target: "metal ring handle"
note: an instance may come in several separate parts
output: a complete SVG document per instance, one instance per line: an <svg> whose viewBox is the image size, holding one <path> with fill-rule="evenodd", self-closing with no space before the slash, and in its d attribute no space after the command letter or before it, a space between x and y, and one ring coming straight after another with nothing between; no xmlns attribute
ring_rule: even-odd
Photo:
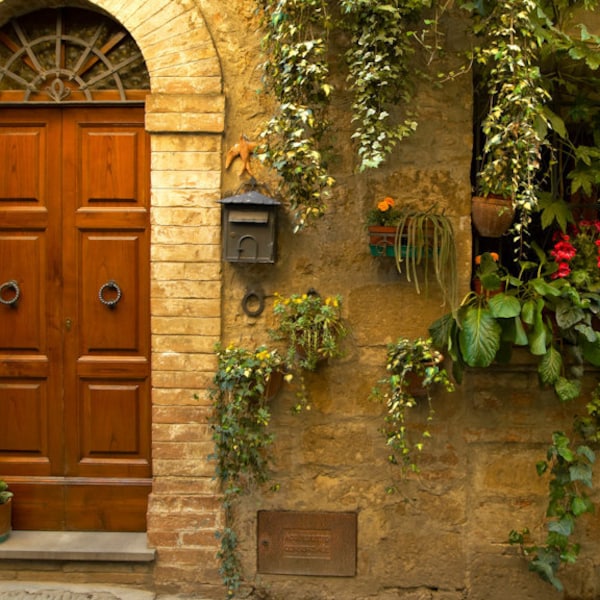
<svg viewBox="0 0 600 600"><path fill-rule="evenodd" d="M245 294L242 300L242 308L245 314L251 317L258 317L264 311L265 303L264 293L259 290L248 290Z"/></svg>
<svg viewBox="0 0 600 600"><path fill-rule="evenodd" d="M98 293L98 297L101 303L111 308L115 306L120 301L122 294L120 286L113 280L110 280L101 286ZM104 292L107 290L114 290L116 293L116 297L110 300L104 299Z"/></svg>
<svg viewBox="0 0 600 600"><path fill-rule="evenodd" d="M10 280L0 285L0 303L7 305L15 305L18 300L20 296L20 289L16 280ZM14 296L8 300L4 298L4 292L7 290L11 290L14 292Z"/></svg>

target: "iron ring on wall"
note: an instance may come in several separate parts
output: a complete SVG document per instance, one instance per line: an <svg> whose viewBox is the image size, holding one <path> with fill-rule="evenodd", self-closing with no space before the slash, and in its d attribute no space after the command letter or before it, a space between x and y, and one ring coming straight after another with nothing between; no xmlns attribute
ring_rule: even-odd
<svg viewBox="0 0 600 600"><path fill-rule="evenodd" d="M242 300L242 308L245 314L251 317L258 317L264 311L265 305L265 298L263 292L255 290L248 290ZM251 304L256 304L258 305L254 308L251 308Z"/></svg>

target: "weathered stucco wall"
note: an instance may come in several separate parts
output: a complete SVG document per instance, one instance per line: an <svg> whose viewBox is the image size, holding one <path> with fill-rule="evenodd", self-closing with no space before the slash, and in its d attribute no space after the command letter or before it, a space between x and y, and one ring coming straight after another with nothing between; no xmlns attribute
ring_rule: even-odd
<svg viewBox="0 0 600 600"><path fill-rule="evenodd" d="M224 170L224 155L243 133L255 139L269 115L269 99L261 95L260 34L252 0L105 0L69 2L0 0L0 20L43 6L72 5L101 8L128 27L145 55L153 89L147 103L147 126L152 138L152 230L153 463L155 479L148 514L148 540L158 551L153 573L134 568L78 566L77 576L150 587L159 591L222 599L224 592L217 570L215 530L223 525L213 465L206 457L212 450L208 392L216 363L212 347L217 340L250 346L270 341L273 293L301 293L312 287L324 295L341 294L350 335L345 344L346 355L307 377L312 411L292 416L293 392L285 389L273 402L274 457L279 493L258 490L243 501L237 512L245 573L256 598L279 600L503 600L510 597L546 600L563 597L528 571L526 563L506 542L510 528L541 528L546 482L536 479L534 464L544 456L553 428L569 429L576 407L561 406L550 391L540 391L532 365L469 373L456 393L436 396L433 437L421 460L422 472L399 483L399 493L387 495L384 488L399 474L388 465L381 433L382 407L367 400L372 386L384 372L386 344L401 336L425 335L428 324L445 310L433 285L428 295L418 295L390 261L369 255L364 226L365 212L384 196L419 205L436 204L451 216L456 232L462 291L468 290L471 267L470 186L471 136L471 83L468 74L436 88L421 84L415 104L420 112L418 132L398 148L385 166L376 172L357 174L350 146L349 96L343 90L345 74L338 60L332 110L332 137L338 151L332 171L338 182L326 216L312 229L295 235L285 208L280 213L278 260L274 265L235 265L220 262L220 211L217 200L239 187L238 164ZM357 575L351 578L256 575L256 511L262 509L358 512ZM598 516L586 517L580 562L565 577L569 598L590 599L600 596ZM73 577L73 567L15 564L0 566L3 577ZM240 302L247 289L263 289L267 299L265 312L255 319L244 314ZM461 19L455 17L441 24L455 52L467 46ZM273 181L255 160L258 180ZM332 36L334 47L344 41L338 30Z"/></svg>

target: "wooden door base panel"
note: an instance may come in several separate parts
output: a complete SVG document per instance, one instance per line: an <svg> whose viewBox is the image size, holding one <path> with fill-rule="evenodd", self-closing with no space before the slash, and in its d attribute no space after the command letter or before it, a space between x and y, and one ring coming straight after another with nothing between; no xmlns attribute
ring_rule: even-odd
<svg viewBox="0 0 600 600"><path fill-rule="evenodd" d="M13 512L13 528L19 530L47 530L142 532L146 530L146 518L148 496L151 490L152 479L124 479L114 480L100 479L58 478L33 478L29 479L7 478L10 488L14 491ZM66 513L62 512L65 506L69 507Z"/></svg>

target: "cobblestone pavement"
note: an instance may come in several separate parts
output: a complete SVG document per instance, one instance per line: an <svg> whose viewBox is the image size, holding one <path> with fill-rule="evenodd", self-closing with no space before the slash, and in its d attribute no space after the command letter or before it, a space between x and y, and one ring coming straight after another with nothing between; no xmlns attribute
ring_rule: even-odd
<svg viewBox="0 0 600 600"><path fill-rule="evenodd" d="M72 585L49 582L30 583L14 581L0 582L0 600L154 600L156 595L151 592L131 588L102 586L102 590L93 585L72 584Z"/></svg>

